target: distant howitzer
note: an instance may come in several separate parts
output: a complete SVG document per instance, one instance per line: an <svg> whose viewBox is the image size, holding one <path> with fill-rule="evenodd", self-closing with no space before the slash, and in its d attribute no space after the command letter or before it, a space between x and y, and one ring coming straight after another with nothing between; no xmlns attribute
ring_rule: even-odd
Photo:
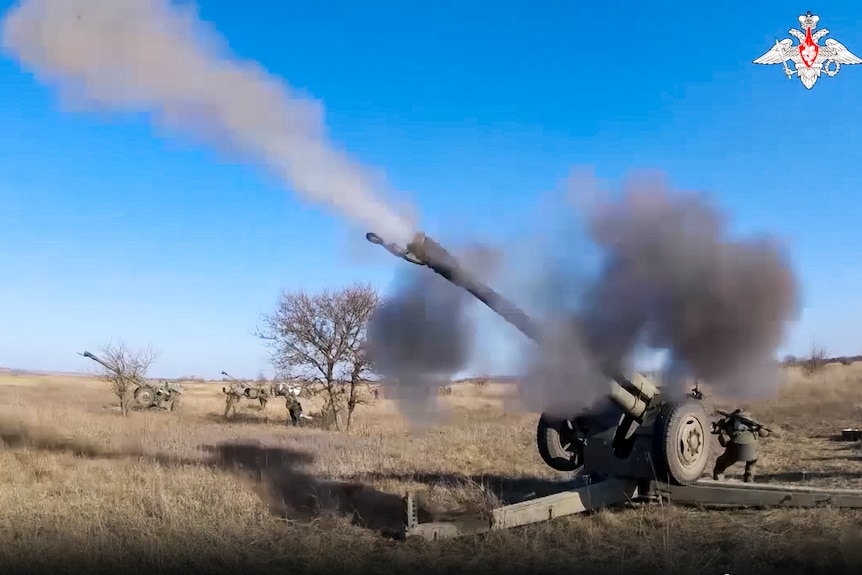
<svg viewBox="0 0 862 575"><path fill-rule="evenodd" d="M237 403L243 398L259 401L261 410L265 409L268 401L271 396L271 390L266 386L261 385L257 386L238 380L230 375L226 372L222 370L221 374L227 377L233 383L221 389L226 395L226 400L225 417L229 414L231 410L235 409Z"/></svg>
<svg viewBox="0 0 862 575"><path fill-rule="evenodd" d="M288 391L287 386L281 383L273 385L263 384L252 384L245 381L238 380L224 371L220 373L232 382L229 386L225 386L221 389L226 395L226 402L225 417L229 414L231 410L235 409L237 403L243 398L259 401L261 410L264 410L269 400L278 397L286 397Z"/></svg>
<svg viewBox="0 0 862 575"><path fill-rule="evenodd" d="M180 398L183 392L181 385L176 382L165 381L158 383L135 376L130 376L126 374L119 368L89 352L85 351L81 355L98 363L112 373L114 378L127 380L127 383L134 387L133 397L136 405L141 409L162 408L167 404L171 411L175 411L179 404Z"/></svg>
<svg viewBox="0 0 862 575"><path fill-rule="evenodd" d="M699 401L672 402L661 395L660 388L643 375L636 374L630 379L613 369L607 369L608 385L607 391L608 405L601 410L563 416L541 413L537 428L537 445L539 453L546 464L559 471L580 471L590 474L642 480L657 480L678 485L688 485L700 479L709 458L709 450L707 417ZM435 241L419 232L405 247L386 242L373 232L365 236L371 242L382 246L391 253L411 263L429 268L452 283L467 291L535 342L541 344L540 331L534 321L515 305L474 277L447 251Z"/></svg>

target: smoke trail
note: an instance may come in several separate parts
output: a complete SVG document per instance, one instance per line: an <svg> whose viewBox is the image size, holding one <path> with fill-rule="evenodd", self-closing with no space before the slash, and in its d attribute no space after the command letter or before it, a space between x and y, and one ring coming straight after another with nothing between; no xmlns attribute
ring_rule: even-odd
<svg viewBox="0 0 862 575"><path fill-rule="evenodd" d="M319 103L297 96L290 87L252 62L238 60L229 54L217 32L202 23L190 7L173 7L168 0L23 0L8 12L2 26L2 48L43 81L59 85L62 95L81 97L83 101L116 112L144 112L154 116L159 125L209 142L217 147L228 147L269 168L309 200L334 207L347 216L395 241L407 242L412 234L411 226L376 194L372 174L327 142Z"/></svg>

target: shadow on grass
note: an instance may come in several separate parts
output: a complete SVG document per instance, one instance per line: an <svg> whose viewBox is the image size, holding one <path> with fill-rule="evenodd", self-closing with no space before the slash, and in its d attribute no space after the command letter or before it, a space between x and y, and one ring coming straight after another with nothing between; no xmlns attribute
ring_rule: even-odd
<svg viewBox="0 0 862 575"><path fill-rule="evenodd" d="M253 440L241 442L227 442L201 447L204 451L210 454L207 463L228 471L244 473L252 478L260 488L259 495L266 499L273 513L283 518L308 522L318 518L349 517L352 524L376 531L390 537L398 537L402 533L406 518L404 499L397 495L379 491L357 481L346 482L317 478L301 469L314 463L313 455L307 452L280 447L269 447ZM426 510L420 510L420 520L426 520L430 515Z"/></svg>
<svg viewBox="0 0 862 575"><path fill-rule="evenodd" d="M67 454L88 459L104 459L117 460L142 457L166 466L192 465L199 464L199 461L184 459L166 454L154 453L149 453L132 446L118 450L109 450L100 445L77 438L64 437L59 435L52 429L41 426L26 426L20 423L0 422L0 442L8 449L19 449Z"/></svg>
<svg viewBox="0 0 862 575"><path fill-rule="evenodd" d="M400 537L407 518L403 497L379 491L357 481L345 482L318 478L303 470L314 462L313 454L291 448L267 446L256 440L223 442L199 446L206 455L203 459L182 458L160 453L154 453L132 446L124 449L108 448L74 438L62 437L49 428L29 427L19 423L0 422L0 438L7 449L21 449L62 453L89 459L146 459L167 467L198 466L202 465L230 472L252 480L255 492L269 507L273 514L290 521L309 522L319 519L346 518L354 525L375 531L389 538ZM430 515L426 510L420 509L420 520L427 521Z"/></svg>
<svg viewBox="0 0 862 575"><path fill-rule="evenodd" d="M265 411L258 409L253 409L248 412L239 412L226 417L221 413L210 412L201 416L201 419L210 423L225 424L256 425L260 425L280 423L284 425L286 418L282 419L269 418Z"/></svg>

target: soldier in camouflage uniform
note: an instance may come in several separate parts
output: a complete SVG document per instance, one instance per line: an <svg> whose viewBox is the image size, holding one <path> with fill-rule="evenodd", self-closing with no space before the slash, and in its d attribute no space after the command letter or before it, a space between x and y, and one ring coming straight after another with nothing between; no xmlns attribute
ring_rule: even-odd
<svg viewBox="0 0 862 575"><path fill-rule="evenodd" d="M290 418L290 424L294 425L298 425L299 421L302 416L302 406L298 399L299 389L295 387L290 387L285 394L285 402Z"/></svg>
<svg viewBox="0 0 862 575"><path fill-rule="evenodd" d="M238 405L242 397L242 388L237 384L231 384L230 386L226 386L221 389L226 396L226 402L224 414L225 418L229 417L232 413L236 413Z"/></svg>
<svg viewBox="0 0 862 575"><path fill-rule="evenodd" d="M745 462L745 469L743 477L743 482L752 482L754 475L758 457L757 452L757 444L758 438L767 437L770 431L754 420L748 412L737 409L731 413L727 414L720 412L724 418L712 424L711 432L719 436L719 442L726 450L717 458L713 472L713 480L723 480L725 471L736 462Z"/></svg>

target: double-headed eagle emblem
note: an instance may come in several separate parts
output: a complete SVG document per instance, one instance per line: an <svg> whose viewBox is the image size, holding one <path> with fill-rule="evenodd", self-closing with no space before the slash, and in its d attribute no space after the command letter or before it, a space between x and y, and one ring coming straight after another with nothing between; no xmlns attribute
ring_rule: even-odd
<svg viewBox="0 0 862 575"><path fill-rule="evenodd" d="M789 38L779 41L767 52L752 62L756 64L783 64L785 76L791 79L795 73L806 88L811 90L822 72L831 78L838 73L842 64L861 64L862 60L851 52L841 43L833 39L826 39L823 46L819 45L818 41L830 32L826 29L821 29L815 32L820 17L809 12L798 17L801 30L790 29L789 34L799 40L799 45L793 46L793 40ZM794 69L789 68L787 60L793 61Z"/></svg>

